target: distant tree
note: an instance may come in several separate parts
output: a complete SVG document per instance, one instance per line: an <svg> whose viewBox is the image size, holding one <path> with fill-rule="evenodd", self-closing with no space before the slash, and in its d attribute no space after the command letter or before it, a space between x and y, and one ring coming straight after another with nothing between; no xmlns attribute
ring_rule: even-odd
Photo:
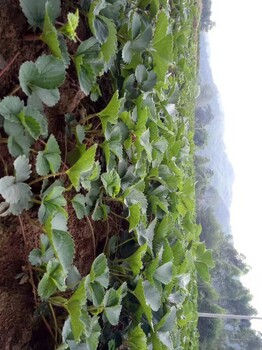
<svg viewBox="0 0 262 350"><path fill-rule="evenodd" d="M208 133L206 129L204 128L197 128L196 130L195 128L194 141L195 145L200 148L205 148L208 142Z"/></svg>
<svg viewBox="0 0 262 350"><path fill-rule="evenodd" d="M211 12L212 2L211 0L202 0L202 9L201 20L201 24L200 28L202 31L206 31L206 32L210 30L215 26L215 22L211 20L212 10Z"/></svg>
<svg viewBox="0 0 262 350"><path fill-rule="evenodd" d="M214 118L214 116L211 108L210 105L208 105L204 107L199 107L196 109L195 116L195 123L196 127L204 127L210 124L210 123Z"/></svg>

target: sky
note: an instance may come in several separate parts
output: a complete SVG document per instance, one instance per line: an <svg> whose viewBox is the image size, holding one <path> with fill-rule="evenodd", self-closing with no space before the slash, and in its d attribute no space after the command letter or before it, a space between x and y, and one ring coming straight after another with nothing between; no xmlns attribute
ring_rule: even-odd
<svg viewBox="0 0 262 350"><path fill-rule="evenodd" d="M253 297L252 305L257 309L258 315L262 315L262 178L262 38L262 23L261 19L262 7L262 0L212 0L212 20L216 21L216 26L209 32L211 64L214 80L219 90L225 115L225 132L224 139L228 155L234 169L235 177L233 188L233 199L231 209L231 225L236 249L245 255L247 264L253 268L242 280L245 286L249 288ZM254 328L262 332L262 320L252 322Z"/></svg>

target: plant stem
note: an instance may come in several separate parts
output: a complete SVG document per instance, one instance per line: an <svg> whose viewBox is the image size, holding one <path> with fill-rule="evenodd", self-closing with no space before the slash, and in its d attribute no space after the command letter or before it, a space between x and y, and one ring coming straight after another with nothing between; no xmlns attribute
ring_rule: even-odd
<svg viewBox="0 0 262 350"><path fill-rule="evenodd" d="M1 138L0 140L0 144L7 144L8 143L8 139L6 138Z"/></svg>
<svg viewBox="0 0 262 350"><path fill-rule="evenodd" d="M49 303L49 308L50 308L54 323L55 337L55 342L57 345L58 327L56 317L53 307L51 303Z"/></svg>
<svg viewBox="0 0 262 350"><path fill-rule="evenodd" d="M56 340L54 335L45 317L43 316L42 315L42 320L43 320L51 336L55 342L56 344Z"/></svg>
<svg viewBox="0 0 262 350"><path fill-rule="evenodd" d="M30 186L34 184L44 180L52 177L56 177L61 176L66 174L66 172L64 171L62 172L60 172L56 173L43 176L40 177L34 180L29 183Z"/></svg>
<svg viewBox="0 0 262 350"><path fill-rule="evenodd" d="M10 69L10 68L18 56L19 54L19 52L16 53L16 54L12 59L7 65L4 69L1 70L0 75L0 79L4 74L5 73Z"/></svg>
<svg viewBox="0 0 262 350"><path fill-rule="evenodd" d="M86 216L86 219L89 225L91 231L93 246L93 255L95 259L96 256L96 243L95 236L92 224L88 216Z"/></svg>
<svg viewBox="0 0 262 350"><path fill-rule="evenodd" d="M23 38L24 41L32 41L41 40L40 36L39 35L29 34L27 36L26 34Z"/></svg>
<svg viewBox="0 0 262 350"><path fill-rule="evenodd" d="M34 198L32 198L31 201L32 202L36 204L42 205L41 204L43 203L41 201Z"/></svg>
<svg viewBox="0 0 262 350"><path fill-rule="evenodd" d="M79 124L84 124L85 123L89 120L97 116L97 113L93 113L95 114L90 114L88 115L84 118L79 121L81 123Z"/></svg>
<svg viewBox="0 0 262 350"><path fill-rule="evenodd" d="M133 237L117 245L116 248L118 248L127 243L131 241L134 241L136 239Z"/></svg>
<svg viewBox="0 0 262 350"><path fill-rule="evenodd" d="M30 263L27 263L27 265L29 273L30 281L32 288L32 290L34 298L35 305L37 305L37 298L36 291L36 287L34 283L33 274L32 269ZM24 228L23 222L21 217L20 215L18 216L21 229L24 242L26 254L28 255L28 245Z"/></svg>
<svg viewBox="0 0 262 350"><path fill-rule="evenodd" d="M14 88L9 94L11 97L13 95L21 89L21 86L20 85L16 85Z"/></svg>
<svg viewBox="0 0 262 350"><path fill-rule="evenodd" d="M117 198L109 197L104 197L103 200L110 201L118 202L123 203L123 201L121 197Z"/></svg>
<svg viewBox="0 0 262 350"><path fill-rule="evenodd" d="M116 213L112 211L109 212L114 215L116 217L120 218L120 219L128 221L128 219L127 218Z"/></svg>

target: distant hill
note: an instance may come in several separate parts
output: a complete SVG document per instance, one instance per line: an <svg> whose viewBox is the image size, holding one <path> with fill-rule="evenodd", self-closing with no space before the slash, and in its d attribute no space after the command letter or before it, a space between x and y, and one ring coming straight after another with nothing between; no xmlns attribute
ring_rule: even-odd
<svg viewBox="0 0 262 350"><path fill-rule="evenodd" d="M213 170L214 174L211 180L211 184L214 188L213 192L214 210L219 223L228 234L230 231L230 219L229 210L232 198L232 186L234 179L234 172L225 150L225 145L223 140L224 130L224 115L219 93L214 81L209 61L209 48L208 33L201 33L200 40L200 57L199 78L199 82L201 89L201 93L197 100L197 108L204 107L209 105L214 117L207 126L206 129L208 133L208 143L205 148L198 150L197 154L205 157L210 160L209 167Z"/></svg>

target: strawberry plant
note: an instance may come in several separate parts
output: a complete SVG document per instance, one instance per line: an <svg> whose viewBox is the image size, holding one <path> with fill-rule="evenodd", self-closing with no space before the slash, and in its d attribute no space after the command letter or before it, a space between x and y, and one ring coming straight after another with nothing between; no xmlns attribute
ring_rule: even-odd
<svg viewBox="0 0 262 350"><path fill-rule="evenodd" d="M62 24L56 20L61 14L61 1L42 1L20 0L22 10L32 28L42 32L35 37L46 44L51 54L39 56L34 62L24 62L19 71L19 80L24 99L9 95L0 102L0 114L9 152L14 159L14 173L0 178L0 193L4 200L1 204L1 216L20 215L26 210L38 210L38 224L42 231L39 246L31 251L29 258L37 283L38 309L47 304L55 349L142 349L197 349L197 273L205 280L209 279L208 270L213 264L211 254L198 239L201 229L196 223L193 157L193 111L196 68L192 57L187 57L189 48L192 56L197 46L190 47L190 40L195 34L190 24L196 9L193 1L83 1L67 14L67 22ZM95 238L92 222L100 221L109 225L110 217L116 219L122 229L107 237L102 253L98 255L93 241L95 258L87 275L81 275L75 264L75 243L67 226L73 215L91 228ZM55 109L60 99L60 89L73 75L93 110L90 114L85 106L64 116L66 137L70 140L71 151L67 152L65 141L49 131L52 121L45 116L50 107ZM88 37L81 40L78 36L80 21L88 28ZM103 101L103 84L106 77L111 97ZM184 18L184 9L189 10L190 18ZM71 204L74 212L67 210Z"/></svg>

